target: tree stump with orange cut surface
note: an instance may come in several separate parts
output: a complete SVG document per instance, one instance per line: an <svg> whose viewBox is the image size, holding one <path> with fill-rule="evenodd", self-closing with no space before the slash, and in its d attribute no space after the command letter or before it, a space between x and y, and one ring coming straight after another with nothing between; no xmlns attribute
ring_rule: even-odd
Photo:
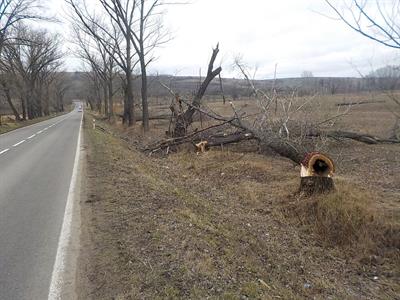
<svg viewBox="0 0 400 300"><path fill-rule="evenodd" d="M335 171L335 167L333 162L327 155L317 152L311 152L306 154L301 164L301 180L299 190L299 192L309 196L311 195L327 193L331 192L335 190L335 186L332 178Z"/></svg>

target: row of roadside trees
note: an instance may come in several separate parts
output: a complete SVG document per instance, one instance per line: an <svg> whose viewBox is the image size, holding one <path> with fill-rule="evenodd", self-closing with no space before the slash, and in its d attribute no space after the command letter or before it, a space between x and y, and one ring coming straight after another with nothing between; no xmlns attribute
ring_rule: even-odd
<svg viewBox="0 0 400 300"><path fill-rule="evenodd" d="M0 87L1 95L18 121L40 117L48 115L52 112L60 112L65 110L64 95L68 88L62 74L63 53L61 49L61 38L57 35L34 25L35 21L53 22L54 20L49 17L44 16L40 1L26 0L0 0Z"/></svg>
<svg viewBox="0 0 400 300"><path fill-rule="evenodd" d="M164 9L167 3L161 0L98 0L94 6L91 1L81 0L65 0L70 9L70 16L73 26L75 38L75 43L79 46L78 54L86 63L89 67L93 87L99 87L99 98L104 100L97 104L98 108L104 107L103 111L110 120L114 120L113 98L116 88L114 84L116 77L121 82L124 98L123 122L129 126L134 125L137 119L134 107L139 107L142 113L142 122L144 131L149 131L148 88L148 82L147 69L154 59L153 50L157 47L169 41L170 37L168 31L164 28L162 20ZM133 88L134 81L138 76L141 82L140 95L141 99L140 103L135 103Z"/></svg>

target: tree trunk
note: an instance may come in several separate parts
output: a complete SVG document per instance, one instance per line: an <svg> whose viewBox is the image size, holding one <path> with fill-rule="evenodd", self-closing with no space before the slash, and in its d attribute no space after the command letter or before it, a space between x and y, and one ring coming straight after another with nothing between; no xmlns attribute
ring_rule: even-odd
<svg viewBox="0 0 400 300"><path fill-rule="evenodd" d="M90 107L90 111L91 109L93 112L94 108L93 100L89 98L88 100L87 98L87 103Z"/></svg>
<svg viewBox="0 0 400 300"><path fill-rule="evenodd" d="M141 73L141 87L142 107L142 121L144 133L149 131L149 116L148 105L147 84L147 79L146 66L144 58L144 54L140 55Z"/></svg>
<svg viewBox="0 0 400 300"><path fill-rule="evenodd" d="M132 72L131 49L131 38L132 38L130 30L128 30L125 37L126 43L126 56L127 58L125 71L126 79L126 102L124 106L124 123L128 123L128 126L132 126L135 124L134 111L134 107L133 84Z"/></svg>
<svg viewBox="0 0 400 300"><path fill-rule="evenodd" d="M108 114L109 119L113 121L114 119L114 112L113 95L113 89L112 74L111 77L108 82L108 91L109 109L109 116Z"/></svg>
<svg viewBox="0 0 400 300"><path fill-rule="evenodd" d="M126 102L124 106L124 122L128 124L128 126L132 126L135 124L134 113L134 104L133 106L134 101L133 92L132 75L130 69L126 74L126 80L127 78L126 87Z"/></svg>
<svg viewBox="0 0 400 300"><path fill-rule="evenodd" d="M284 157L288 158L294 162L300 164L304 157L306 153L305 149L299 145L295 145L290 141L280 137L260 134L255 133L254 135L259 139L262 147L266 147L271 149L278 154Z"/></svg>
<svg viewBox="0 0 400 300"><path fill-rule="evenodd" d="M97 110L100 115L102 112L102 105L101 96L99 93L97 99L97 103L96 107L97 105Z"/></svg>
<svg viewBox="0 0 400 300"><path fill-rule="evenodd" d="M308 136L312 137L325 136L337 139L338 138L343 138L355 140L363 143L370 144L391 143L399 143L400 141L400 140L392 137L388 139L378 137L367 134L351 132L343 131L337 130L339 131L313 131L308 134Z"/></svg>
<svg viewBox="0 0 400 300"><path fill-rule="evenodd" d="M41 91L40 94L35 95L33 90L32 96L33 94L35 99L34 104L36 106L34 110L35 117L42 117L43 115L43 110L42 99L41 95L42 97Z"/></svg>
<svg viewBox="0 0 400 300"><path fill-rule="evenodd" d="M266 137L262 141L265 145L273 150L280 155L288 158L301 165L301 179L299 191L308 196L316 194L327 193L331 192L335 189L332 177L334 173L335 169L333 162L328 156L317 152L306 152L304 148L284 139L276 137Z"/></svg>
<svg viewBox="0 0 400 300"><path fill-rule="evenodd" d="M26 120L27 116L26 109L26 103L24 97L21 97L20 102L21 100L22 114L22 119L25 120Z"/></svg>
<svg viewBox="0 0 400 300"><path fill-rule="evenodd" d="M138 53L140 63L141 73L141 86L142 108L142 123L144 132L149 132L149 117L148 104L147 83L147 75L146 68L147 68L145 60L146 52L144 45L146 39L144 36L146 28L149 29L147 21L148 21L147 16L145 16L145 0L140 0L140 14L139 37L137 43L133 42L137 55ZM147 12L150 13L151 9ZM153 2L157 4L157 1Z"/></svg>
<svg viewBox="0 0 400 300"><path fill-rule="evenodd" d="M103 82L104 104L104 113L107 118L109 115L109 106L108 95L108 91L106 82Z"/></svg>
<svg viewBox="0 0 400 300"><path fill-rule="evenodd" d="M34 117L34 110L33 103L32 99L28 99L28 97L26 98L27 108L27 115L28 119L33 119Z"/></svg>
<svg viewBox="0 0 400 300"><path fill-rule="evenodd" d="M50 101L49 96L50 98L49 93L49 88L47 85L46 90L46 94L44 98L45 100L44 111L43 109L44 113L45 116L49 116L50 114Z"/></svg>
<svg viewBox="0 0 400 300"><path fill-rule="evenodd" d="M330 177L326 177L310 176L308 177L301 177L300 187L299 188L299 192L307 196L311 196L311 195L328 193L334 191L335 189L334 183L332 178Z"/></svg>
<svg viewBox="0 0 400 300"><path fill-rule="evenodd" d="M328 193L334 190L334 185L332 177L335 171L334 163L328 156L318 152L308 152L304 147L286 139L280 137L273 133L266 133L255 130L250 126L245 124L238 118L238 124L235 126L239 126L248 131L259 140L262 145L271 149L280 155L287 158L300 165L301 169L301 174L300 191L304 192L307 195L322 193Z"/></svg>
<svg viewBox="0 0 400 300"><path fill-rule="evenodd" d="M123 87L124 95L123 101L123 105L124 111L122 117L122 123L125 124L128 122L128 116L126 111L127 107L127 101L128 103L127 97L128 99L127 92L127 86L126 83Z"/></svg>
<svg viewBox="0 0 400 300"><path fill-rule="evenodd" d="M6 98L6 100L10 107L15 117L16 121L21 121L21 118L17 110L12 102L11 96L10 94L10 90L7 88L5 88L4 91Z"/></svg>

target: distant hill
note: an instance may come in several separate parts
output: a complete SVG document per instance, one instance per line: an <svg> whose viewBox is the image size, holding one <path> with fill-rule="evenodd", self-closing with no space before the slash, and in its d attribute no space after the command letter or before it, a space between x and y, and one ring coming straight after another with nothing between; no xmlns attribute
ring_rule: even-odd
<svg viewBox="0 0 400 300"><path fill-rule="evenodd" d="M364 91L400 89L400 77L369 77L365 78L349 77L300 77L298 78L288 78L272 80L255 80L254 83L257 88L268 90L274 88L280 92L291 92L295 91L301 95L318 93L323 94L352 93ZM191 76L178 76L160 75L158 76L149 76L149 95L159 97L170 96L170 92L160 85L161 82L169 86L173 91L182 95L189 95L195 92L200 84L200 78ZM247 96L252 93L245 79L223 78L222 80L225 95L235 98L241 96ZM72 98L79 98L87 88L87 73L81 72L64 73L70 82L71 88L67 95ZM209 86L206 95L221 95L219 79L217 77ZM135 81L134 89L139 92L140 90L140 78ZM121 87L118 78L115 87Z"/></svg>
<svg viewBox="0 0 400 300"><path fill-rule="evenodd" d="M272 80L255 80L254 84L257 88L265 90L270 90L274 87L279 93L291 93L294 91L299 95L326 94L349 93L355 93L365 91L387 90L400 89L400 76L391 76L396 73L391 69L389 73L385 68L384 73L382 70L365 78L347 77L310 77L288 78ZM157 98L159 102L171 96L169 91L159 84L161 82L169 86L173 91L182 95L190 97L198 88L200 84L200 78L191 76L180 76L160 75L158 76L149 76L149 93L150 99ZM66 101L80 98L84 99L88 93L91 93L89 80L90 74L85 72L65 72L63 74L70 87L66 94ZM222 80L224 95L230 99L249 96L253 93L244 79L224 78ZM222 96L219 79L217 77L208 87L205 97L211 98ZM116 98L122 99L123 93L121 80L118 76L115 81L114 86L117 90L116 94ZM134 88L134 93L136 97L140 97L140 78L135 81ZM8 111L9 108L4 99L0 95L0 111Z"/></svg>
<svg viewBox="0 0 400 300"><path fill-rule="evenodd" d="M299 78L288 78L272 80L255 80L254 84L257 88L265 90L270 90L274 88L279 92L291 92L295 91L300 95L313 94L317 93L324 94L349 93L354 93L362 91L385 90L396 89L400 89L400 77L396 78L390 78L370 77L366 78L346 77L310 77L306 78L303 77ZM165 95L166 90L158 85L158 81L168 84L173 90L182 94L189 94L196 90L200 83L200 78L196 77L187 77L181 76L177 77L171 76L161 76L151 79L155 82L150 86L150 92L154 95ZM227 78L222 78L224 94L233 98L241 96L248 96L252 92L247 82L243 79ZM207 91L207 95L221 95L220 83L217 77L210 85Z"/></svg>

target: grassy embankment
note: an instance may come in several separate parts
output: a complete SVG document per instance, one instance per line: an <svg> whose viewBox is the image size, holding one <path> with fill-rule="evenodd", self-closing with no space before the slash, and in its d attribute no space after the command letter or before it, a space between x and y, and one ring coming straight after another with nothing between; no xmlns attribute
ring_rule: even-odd
<svg viewBox="0 0 400 300"><path fill-rule="evenodd" d="M48 116L41 117L29 120L21 121L17 121L9 119L8 117L0 116L2 119L0 127L0 134L1 134L12 131L13 130L31 125L62 115L68 113L69 111L61 113L55 113L51 114Z"/></svg>
<svg viewBox="0 0 400 300"><path fill-rule="evenodd" d="M268 157L257 154L213 150L201 156L187 150L162 158L149 158L118 137L119 131L102 122L98 122L106 131L91 128L90 118L86 116L84 134L87 151L87 199L82 205L83 231L79 281L82 298L103 299L205 299L252 299L337 298L394 299L399 293L399 219L381 210L378 204L379 195L340 177L336 179L338 191L326 197L305 199L296 194L299 169L286 160L278 157Z"/></svg>

